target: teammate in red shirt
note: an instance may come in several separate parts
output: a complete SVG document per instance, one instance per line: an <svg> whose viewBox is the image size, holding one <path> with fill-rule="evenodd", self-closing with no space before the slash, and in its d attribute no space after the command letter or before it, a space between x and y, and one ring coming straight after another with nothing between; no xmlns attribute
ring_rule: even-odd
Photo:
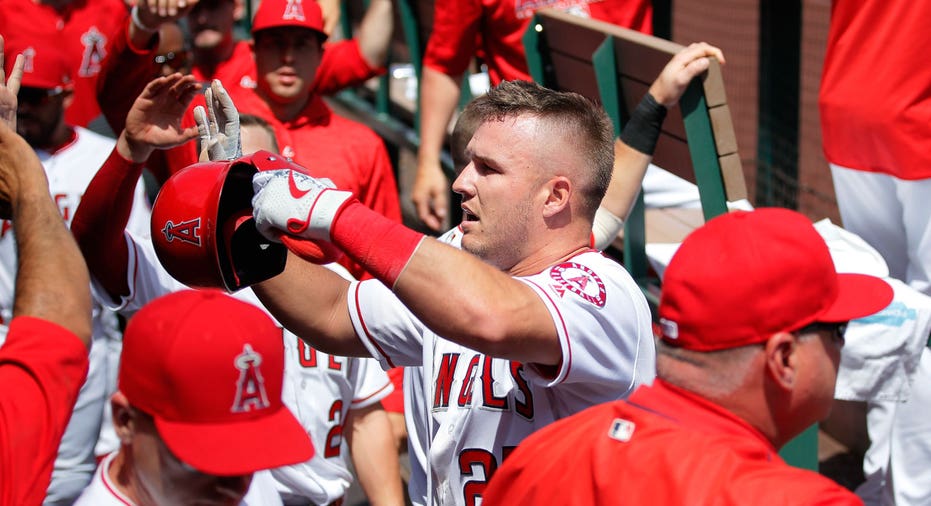
<svg viewBox="0 0 931 506"><path fill-rule="evenodd" d="M421 142L418 154L418 171L412 195L419 216L429 228L439 231L447 209L448 183L441 170L439 157L447 129L459 99L461 77L474 56L480 52L484 58L492 86L503 80L530 80L524 53L522 38L535 11L546 6L649 33L652 31L652 7L649 0L604 0L592 2L581 0L440 0L435 3L434 24L424 57L421 90Z"/></svg>
<svg viewBox="0 0 931 506"><path fill-rule="evenodd" d="M927 202L931 189L931 67L922 64L931 38L925 22L931 17L931 3L896 0L833 0L819 99L824 153L830 165L840 215L845 228L861 237L882 255L891 275L926 295L931 295L931 207ZM931 350L925 348L921 355L917 378L912 384L909 402L877 401L869 402L869 447L864 460L865 482L856 491L867 503L892 502L901 506L931 504L931 437L931 421L925 408L931 400Z"/></svg>
<svg viewBox="0 0 931 506"><path fill-rule="evenodd" d="M788 466L777 454L779 448L830 412L846 321L879 312L892 301L892 288L877 277L855 274L837 274L827 246L806 217L793 211L776 208L730 213L714 219L687 237L665 271L660 310L661 338L657 346L657 378L653 385L640 387L629 399L600 405L560 421L526 439L495 474L482 504L670 504L862 504L855 495L816 473Z"/></svg>
<svg viewBox="0 0 931 506"><path fill-rule="evenodd" d="M393 168L381 139L370 128L334 114L313 87L324 52L322 44L325 37L320 9L315 2L302 3L291 0L264 0L257 11L252 28L256 66L259 75L256 91L227 88L240 111L258 116L269 122L275 131L281 154L310 169L316 176L330 179L337 187L351 192L367 207L396 222L401 220L400 206ZM345 259L343 264L357 277L368 277L359 266Z"/></svg>
<svg viewBox="0 0 931 506"><path fill-rule="evenodd" d="M48 192L48 183L42 166L32 149L15 131L16 94L22 69L22 60L16 65L7 83L0 55L0 216L13 219L20 262L17 274L14 315L6 341L0 351L0 383L3 387L0 397L0 505L39 505L44 499L58 447L88 367L87 355L91 332L91 302L87 269L77 247Z"/></svg>

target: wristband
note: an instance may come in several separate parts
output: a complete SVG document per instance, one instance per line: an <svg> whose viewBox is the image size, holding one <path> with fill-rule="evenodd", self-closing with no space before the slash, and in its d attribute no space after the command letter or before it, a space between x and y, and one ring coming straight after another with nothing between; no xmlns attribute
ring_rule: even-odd
<svg viewBox="0 0 931 506"><path fill-rule="evenodd" d="M368 208L353 198L341 209L333 220L330 231L331 241L342 249L344 253L391 289L408 263L424 236Z"/></svg>
<svg viewBox="0 0 931 506"><path fill-rule="evenodd" d="M635 108L623 129L620 138L626 145L644 154L652 156L654 152L660 133L661 127L667 113L666 107L658 103L648 92Z"/></svg>
<svg viewBox="0 0 931 506"><path fill-rule="evenodd" d="M130 14L131 21L138 29L144 32L151 33L157 32L159 29L159 27L150 27L144 24L139 17L138 10L139 12L138 5L134 5L131 10L131 16Z"/></svg>

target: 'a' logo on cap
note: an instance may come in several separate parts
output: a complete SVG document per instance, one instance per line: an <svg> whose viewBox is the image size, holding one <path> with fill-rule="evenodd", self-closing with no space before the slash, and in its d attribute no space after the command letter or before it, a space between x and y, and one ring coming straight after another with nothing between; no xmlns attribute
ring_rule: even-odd
<svg viewBox="0 0 931 506"><path fill-rule="evenodd" d="M199 232L201 224L200 218L190 220L183 221L176 224L169 220L161 231L164 235L167 241L171 242L176 239L201 247L201 238Z"/></svg>
<svg viewBox="0 0 931 506"><path fill-rule="evenodd" d="M264 409L270 406L263 379L259 367L262 362L261 355L255 352L249 344L245 344L242 353L234 358L235 367L241 372L237 381L237 391L231 411L235 413Z"/></svg>
<svg viewBox="0 0 931 506"><path fill-rule="evenodd" d="M302 0L288 0L282 18L284 20L291 20L306 21L302 4Z"/></svg>

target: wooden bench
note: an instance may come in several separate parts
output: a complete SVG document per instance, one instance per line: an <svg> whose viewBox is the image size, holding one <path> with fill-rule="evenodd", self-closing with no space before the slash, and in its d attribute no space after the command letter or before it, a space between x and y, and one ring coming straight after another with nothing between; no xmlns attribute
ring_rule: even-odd
<svg viewBox="0 0 931 506"><path fill-rule="evenodd" d="M646 253L647 240L680 242L687 233L708 219L727 212L727 203L746 199L747 193L720 67L715 60L707 71L691 83L677 106L668 111L653 159L655 164L697 185L701 204L700 212L688 209L644 210L642 193L625 225L623 247L625 265L643 290L654 311L658 306L661 285L658 278L649 272ZM634 108L673 55L684 47L678 44L606 23L547 9L538 12L523 39L531 73L536 81L551 88L579 93L601 104L612 118L617 135ZM817 427L813 427L784 447L781 454L790 465L817 470Z"/></svg>

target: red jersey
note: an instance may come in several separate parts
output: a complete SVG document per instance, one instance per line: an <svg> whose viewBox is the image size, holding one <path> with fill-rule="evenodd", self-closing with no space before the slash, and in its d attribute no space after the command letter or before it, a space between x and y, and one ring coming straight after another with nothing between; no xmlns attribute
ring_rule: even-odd
<svg viewBox="0 0 931 506"><path fill-rule="evenodd" d="M103 59L108 55L110 42L128 22L128 10L122 0L74 0L63 7L60 11L50 6L31 0L1 0L0 5L0 32L6 40L33 40L54 38L54 45L66 52L68 60L73 62L71 77L74 84L74 99L66 111L65 120L69 125L86 126L100 114L96 93L97 79Z"/></svg>
<svg viewBox="0 0 931 506"><path fill-rule="evenodd" d="M503 80L530 80L524 53L522 38L535 11L547 7L557 8L650 34L652 30L652 7L649 0L437 0L435 4L434 24L424 57L424 66L452 76L460 76L466 69L479 48L485 57L490 79L493 85Z"/></svg>
<svg viewBox="0 0 931 506"><path fill-rule="evenodd" d="M554 423L527 438L496 472L484 494L483 505L516 504L606 505L612 504L684 505L689 504L741 505L754 504L779 505L860 505L859 498L829 479L816 473L787 465L763 434L732 413L701 397L657 379L652 386L642 386L626 401L617 401L600 405Z"/></svg>
<svg viewBox="0 0 931 506"><path fill-rule="evenodd" d="M0 505L40 505L44 499L61 438L70 417L80 388L86 376L88 367L88 349L76 336L63 327L37 318L17 317L12 320L5 344L0 349L0 438Z"/></svg>
<svg viewBox="0 0 931 506"><path fill-rule="evenodd" d="M931 67L925 65L927 48L931 43L931 31L927 30L926 23L931 17L931 2L908 2L900 0L834 0L819 99L824 152L831 163L859 170L889 174L901 179L913 180L931 177Z"/></svg>

